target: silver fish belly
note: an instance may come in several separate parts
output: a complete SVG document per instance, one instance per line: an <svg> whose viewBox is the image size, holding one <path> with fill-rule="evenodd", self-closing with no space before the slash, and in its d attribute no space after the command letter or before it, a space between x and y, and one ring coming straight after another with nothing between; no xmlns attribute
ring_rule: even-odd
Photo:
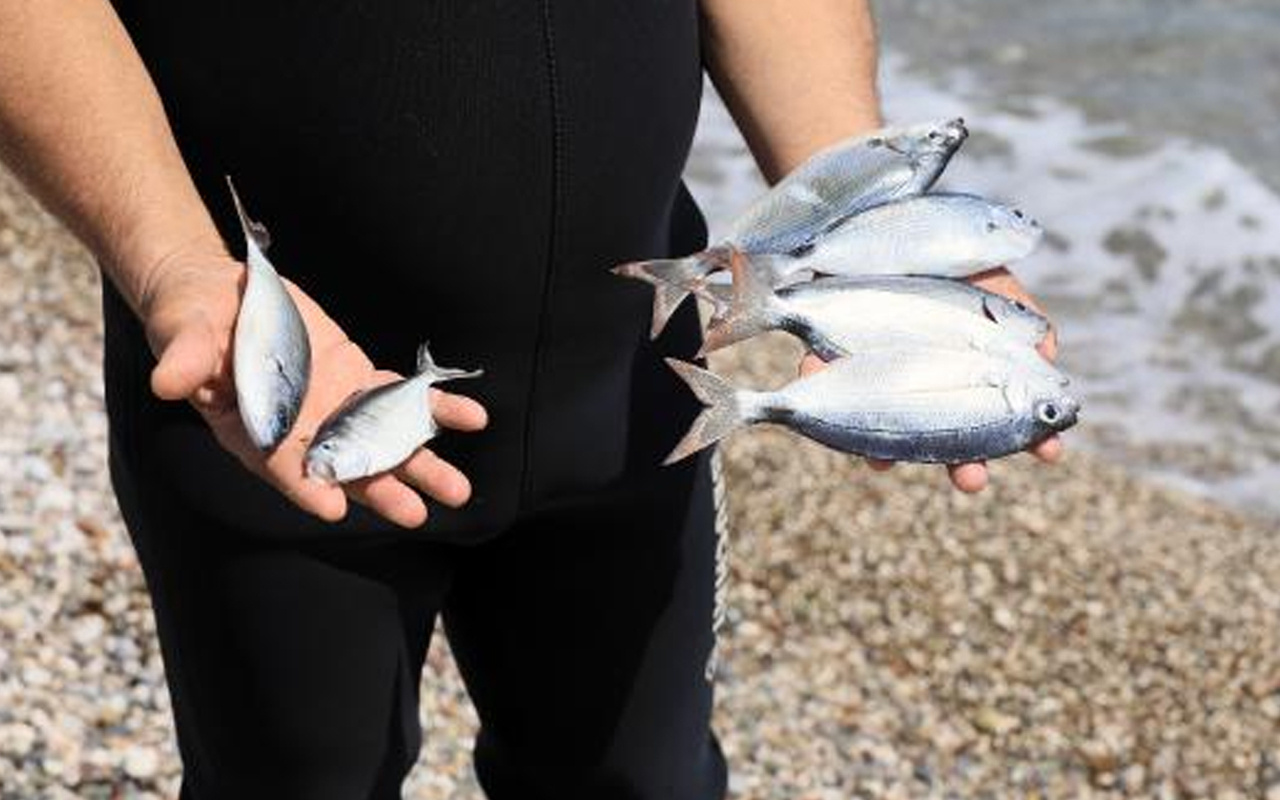
<svg viewBox="0 0 1280 800"><path fill-rule="evenodd" d="M666 462L672 463L716 442L740 426L762 422L780 423L814 440L839 450L878 459L921 462L957 463L998 457L1020 451L1075 423L1080 405L1059 383L1000 359L973 354L963 363L925 351L915 350L898 354L896 359L881 354L843 358L824 369L770 393L736 389L713 373L669 358L668 362L707 406Z"/></svg>
<svg viewBox="0 0 1280 800"><path fill-rule="evenodd" d="M434 437L439 429L432 412L429 389L433 384L446 380L480 376L482 371L466 371L436 366L424 344L419 353L417 375L368 390L354 397L324 421L307 451L305 463L308 476L330 483L344 483L394 469L408 459L423 445Z"/></svg>
<svg viewBox="0 0 1280 800"><path fill-rule="evenodd" d="M755 256L752 262L769 274L775 286L791 282L790 275L803 272L830 275L924 275L962 277L1028 256L1036 247L1044 233L1037 222L1018 209L970 195L938 193L911 198L873 208L849 218L814 243L812 249L800 256Z"/></svg>
<svg viewBox="0 0 1280 800"><path fill-rule="evenodd" d="M233 349L233 371L239 414L251 440L261 450L270 450L284 440L294 424L306 393L310 375L310 345L305 324L285 285L265 255L269 241L265 228L249 219L229 179L229 185L247 244L247 279L236 320Z"/></svg>
<svg viewBox="0 0 1280 800"><path fill-rule="evenodd" d="M781 422L808 437L836 449L878 459L927 463L958 463L999 457L1018 452L1073 424L1080 405L1055 382L1006 362L1004 370L992 363L992 370L978 379L958 381L949 376L902 381L885 389L869 385L845 369L829 369L812 376L814 382L796 381L766 398L759 412L762 420ZM964 369L953 365L946 370Z"/></svg>
<svg viewBox="0 0 1280 800"><path fill-rule="evenodd" d="M703 285L697 292L713 302L717 312L705 335L702 355L770 330L784 330L804 340L811 350L827 360L870 348L899 346L914 342L945 346L1027 351L1042 341L1050 328L1047 319L1017 301L955 280L932 277L881 276L824 278L774 291L740 254L732 262L733 286Z"/></svg>

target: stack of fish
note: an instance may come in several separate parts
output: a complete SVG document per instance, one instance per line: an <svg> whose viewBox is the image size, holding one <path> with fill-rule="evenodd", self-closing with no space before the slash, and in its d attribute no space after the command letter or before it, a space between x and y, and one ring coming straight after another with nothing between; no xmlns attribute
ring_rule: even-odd
<svg viewBox="0 0 1280 800"><path fill-rule="evenodd" d="M1023 450L1074 424L1080 405L1066 390L1068 378L1036 351L1050 328L1046 319L1017 301L976 288L960 279L1029 255L1042 236L1039 224L1021 211L974 195L929 192L968 134L962 119L886 130L842 142L814 156L748 208L721 244L684 259L627 263L614 271L654 285L653 336L657 336L674 310L691 293L708 300L715 310L699 356L770 330L784 330L800 338L830 366L771 393L737 389L710 372L677 360L668 361L707 407L667 460L670 464L716 442L739 426L759 422L780 423L835 449L883 460L954 463L999 457Z"/></svg>
<svg viewBox="0 0 1280 800"><path fill-rule="evenodd" d="M235 326L233 368L239 414L253 443L262 451L271 451L286 438L296 421L311 380L311 362L308 332L295 302L265 254L270 242L266 227L248 217L229 178L228 183L247 244L247 279ZM480 376L480 371L466 371L436 366L425 344L419 350L415 375L355 394L322 423L312 439L304 458L307 476L329 483L345 483L394 469L439 432L432 414L429 386L445 380Z"/></svg>

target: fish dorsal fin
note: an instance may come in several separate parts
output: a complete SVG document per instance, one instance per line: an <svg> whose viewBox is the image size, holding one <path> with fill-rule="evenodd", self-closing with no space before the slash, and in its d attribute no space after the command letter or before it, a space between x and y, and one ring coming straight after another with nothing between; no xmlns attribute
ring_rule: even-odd
<svg viewBox="0 0 1280 800"><path fill-rule="evenodd" d="M422 374L430 371L435 368L435 362L429 351L429 343L425 341L419 345L416 356L416 374Z"/></svg>
<svg viewBox="0 0 1280 800"><path fill-rule="evenodd" d="M247 214L230 176L226 176L226 181L232 197L239 221L247 241L257 247L264 254L270 246L271 240L268 230L264 224L251 220Z"/></svg>
<svg viewBox="0 0 1280 800"><path fill-rule="evenodd" d="M429 352L428 343L424 341L418 348L416 366L416 375L421 376L426 376L429 383L461 378L475 378L483 375L483 370L467 370L443 367L438 366Z"/></svg>

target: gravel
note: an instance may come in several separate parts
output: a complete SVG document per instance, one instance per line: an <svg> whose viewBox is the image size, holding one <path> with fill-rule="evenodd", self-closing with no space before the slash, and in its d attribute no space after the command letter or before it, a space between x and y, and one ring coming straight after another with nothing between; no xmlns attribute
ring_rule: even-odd
<svg viewBox="0 0 1280 800"><path fill-rule="evenodd" d="M750 799L907 798L1280 798L1280 527L1147 484L1076 452L1054 469L1020 457L993 465L993 489L975 498L953 493L939 470L903 466L883 475L777 429L761 428L734 437L724 449L732 526L730 613L722 640L716 725L733 765L732 795ZM177 792L178 769L161 662L144 584L107 484L97 277L83 252L0 173L0 795L4 798L170 798ZM408 798L479 798L468 757L476 722L442 636L425 670L422 710L429 738L405 791ZM775 335L721 355L714 365L744 384L775 385L794 369L797 348Z"/></svg>

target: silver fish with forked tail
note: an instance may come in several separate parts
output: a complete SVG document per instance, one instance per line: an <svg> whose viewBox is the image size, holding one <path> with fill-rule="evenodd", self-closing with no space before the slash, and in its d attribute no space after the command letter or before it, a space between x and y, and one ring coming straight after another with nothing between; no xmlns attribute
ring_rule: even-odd
<svg viewBox="0 0 1280 800"><path fill-rule="evenodd" d="M285 285L265 255L270 239L266 227L249 219L229 176L227 181L247 244L247 280L236 319L233 350L233 371L239 414L253 444L263 451L271 450L286 437L295 422L309 384L311 355L308 334L302 318Z"/></svg>
<svg viewBox="0 0 1280 800"><path fill-rule="evenodd" d="M686 258L635 262L616 267L613 272L653 284L655 292L651 336L656 337L688 293L687 283L724 266L730 248L752 254L789 254L806 247L847 218L873 207L922 193L932 187L968 134L962 119L896 128L886 128L848 139L815 154L757 200L735 221L724 243Z"/></svg>
<svg viewBox="0 0 1280 800"><path fill-rule="evenodd" d="M878 206L843 221L800 255L755 255L751 261L769 276L774 286L795 282L798 276L825 275L855 276L878 275L929 275L947 277L963 277L1026 257L1036 248L1044 233L1038 222L1019 209L976 196L964 194L934 193Z"/></svg>
<svg viewBox="0 0 1280 800"><path fill-rule="evenodd" d="M963 360L916 349L910 352L841 358L818 372L796 380L776 391L739 390L713 373L673 358L666 361L707 406L665 462L671 464L712 444L741 426L763 422L782 424L815 441L841 451L881 460L936 463L961 463L1005 456L1025 449L1075 424L1080 406L1061 383L997 359L970 353Z"/></svg>
<svg viewBox="0 0 1280 800"><path fill-rule="evenodd" d="M425 343L419 348L416 375L359 393L333 413L321 426L306 454L305 465L308 476L330 483L342 483L370 476L393 469L411 457L415 451L436 435L439 429L433 415L429 389L433 384L452 379L479 377L483 370L470 371L436 366Z"/></svg>
<svg viewBox="0 0 1280 800"><path fill-rule="evenodd" d="M790 253L809 245L823 233L837 226L842 220L873 207L923 193L935 183L969 133L962 118L898 128L889 128L843 141L814 155L754 202L734 221L725 240L747 253Z"/></svg>
<svg viewBox="0 0 1280 800"><path fill-rule="evenodd" d="M743 255L736 255L732 262L733 286L705 285L697 291L716 305L716 314L704 337L701 356L769 330L783 330L803 339L811 351L828 360L871 348L901 348L913 343L945 347L967 347L1007 353L1012 357L1039 358L1032 349L1044 340L1051 326L1047 319L1016 300L947 278L904 276L830 277L773 290Z"/></svg>

